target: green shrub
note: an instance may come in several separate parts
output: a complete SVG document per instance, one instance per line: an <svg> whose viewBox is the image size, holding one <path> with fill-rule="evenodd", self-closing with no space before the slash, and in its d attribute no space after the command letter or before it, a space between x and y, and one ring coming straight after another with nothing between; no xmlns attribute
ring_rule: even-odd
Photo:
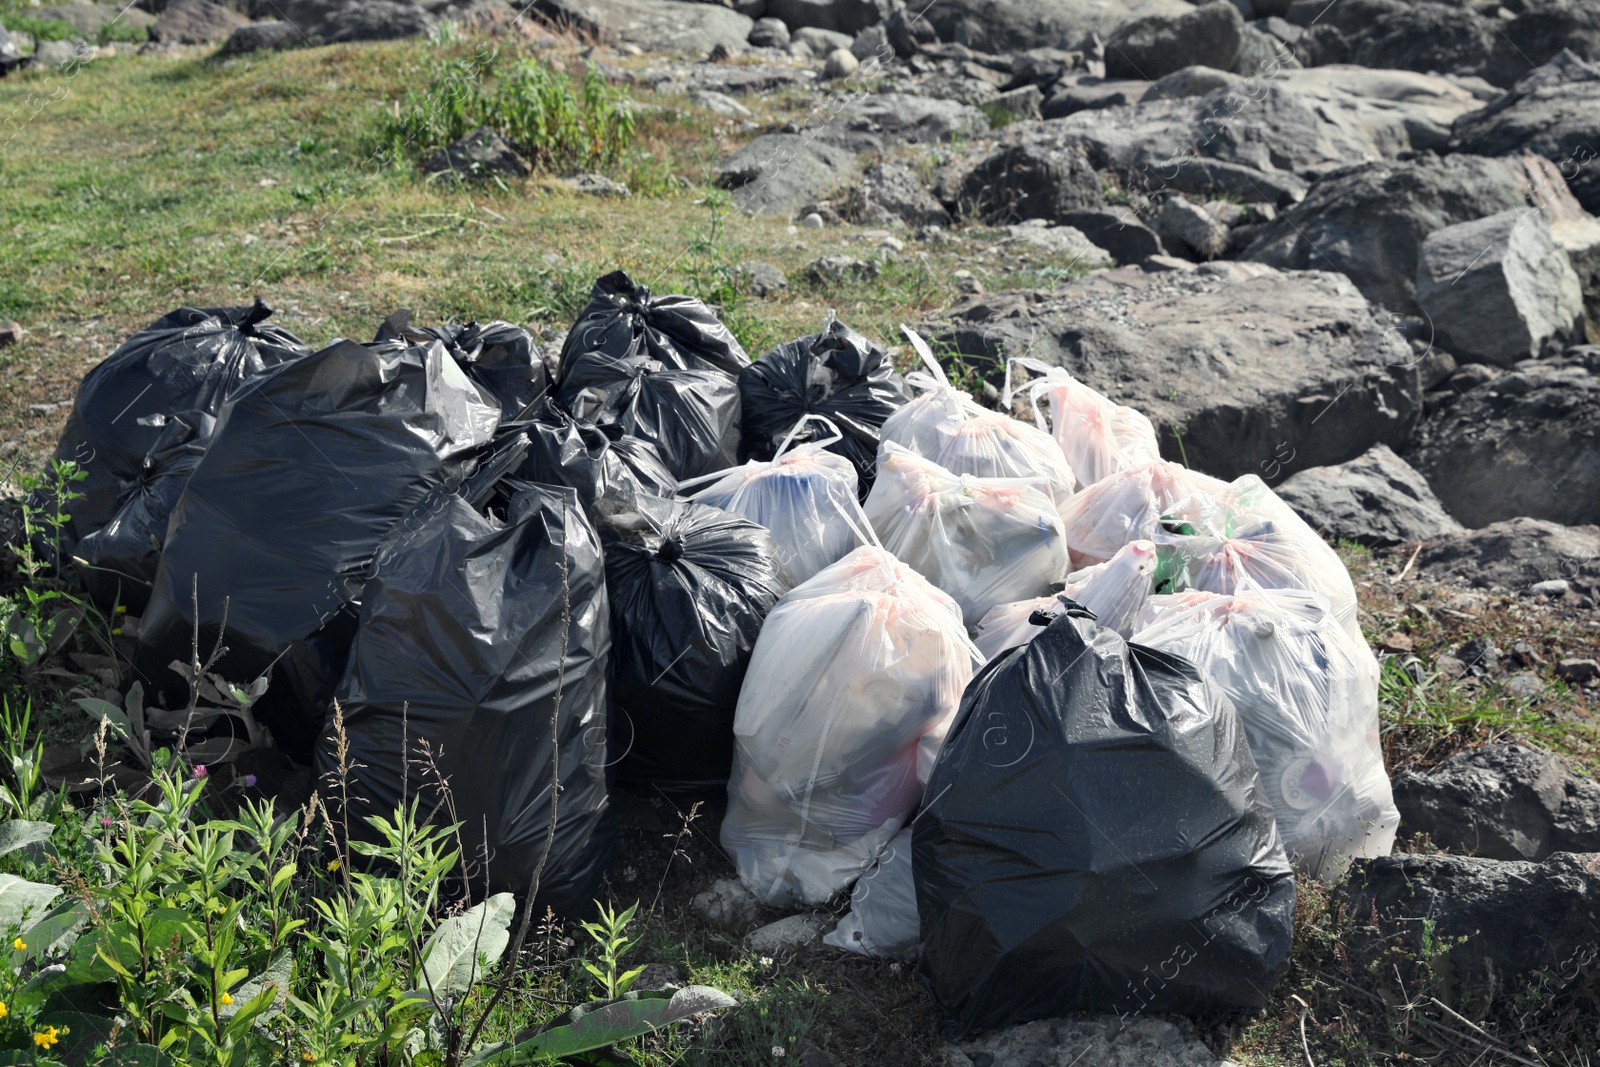
<svg viewBox="0 0 1600 1067"><path fill-rule="evenodd" d="M70 40L76 39L80 35L70 24L63 21L42 19L34 16L17 16L5 18L5 24L10 31L20 31L30 34L39 42Z"/></svg>
<svg viewBox="0 0 1600 1067"><path fill-rule="evenodd" d="M376 140L396 158L422 158L483 126L497 131L538 171L560 171L608 166L616 162L632 143L635 127L631 99L626 90L610 86L591 64L577 85L569 75L536 58L507 61L496 48L434 62L425 89L411 92L380 124Z"/></svg>

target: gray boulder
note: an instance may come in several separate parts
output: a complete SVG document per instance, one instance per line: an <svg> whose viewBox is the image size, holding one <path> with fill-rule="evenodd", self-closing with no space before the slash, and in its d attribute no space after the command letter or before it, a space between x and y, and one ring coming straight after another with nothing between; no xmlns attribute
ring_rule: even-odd
<svg viewBox="0 0 1600 1067"><path fill-rule="evenodd" d="M1522 515L1570 525L1600 522L1600 347L1584 346L1550 359L1524 361L1503 375L1462 394L1424 425L1410 457L1451 513L1468 526L1481 526Z"/></svg>
<svg viewBox="0 0 1600 1067"><path fill-rule="evenodd" d="M236 29L248 24L249 20L237 11L206 0L173 0L161 13L149 31L151 41L193 45L226 41Z"/></svg>
<svg viewBox="0 0 1600 1067"><path fill-rule="evenodd" d="M814 131L818 139L854 152L876 152L897 144L932 144L980 134L989 128L989 120L979 109L958 101L895 92L850 94L836 109L836 117Z"/></svg>
<svg viewBox="0 0 1600 1067"><path fill-rule="evenodd" d="M1040 218L1006 226L1007 236L1000 241L999 247L1009 261L1028 262L1038 258L1034 253L1043 253L1044 260L1052 265L1083 270L1106 269L1115 265L1110 254L1089 240L1086 235L1071 226L1053 225Z"/></svg>
<svg viewBox="0 0 1600 1067"><path fill-rule="evenodd" d="M437 19L427 11L408 0L349 0L344 2L323 5L325 14L310 26L310 35L321 43L336 43L401 39L425 35L437 25Z"/></svg>
<svg viewBox="0 0 1600 1067"><path fill-rule="evenodd" d="M1413 564L1416 572L1436 581L1459 580L1478 587L1525 592L1540 582L1563 580L1580 589L1590 589L1600 583L1600 528L1592 525L1564 526L1544 519L1518 518L1423 541ZM1393 554L1410 558L1412 549L1408 546Z"/></svg>
<svg viewBox="0 0 1600 1067"><path fill-rule="evenodd" d="M0 23L0 76L4 76L11 70L21 65L21 57L17 42L2 23Z"/></svg>
<svg viewBox="0 0 1600 1067"><path fill-rule="evenodd" d="M1586 332L1589 343L1600 343L1600 220L1590 218L1564 220L1552 223L1552 238L1567 256L1580 281L1586 318Z"/></svg>
<svg viewBox="0 0 1600 1067"><path fill-rule="evenodd" d="M993 54L1004 54L1041 46L1069 49L1079 47L1093 34L1112 35L1125 23L1147 16L1181 16L1193 9L1185 0L1120 0L1111 4L1055 3L1043 4L1033 0L944 0L928 5L913 5L944 41L961 41L970 48Z"/></svg>
<svg viewBox="0 0 1600 1067"><path fill-rule="evenodd" d="M1246 25L1243 29L1239 53L1232 68L1233 72L1245 77L1274 79L1286 71L1300 69L1302 65L1292 50L1275 36L1253 25Z"/></svg>
<svg viewBox="0 0 1600 1067"><path fill-rule="evenodd" d="M631 44L645 51L685 52L702 56L720 45L732 52L744 47L755 22L748 16L718 4L685 2L681 0L532 0L527 12L554 26L570 28L582 34L621 44Z"/></svg>
<svg viewBox="0 0 1600 1067"><path fill-rule="evenodd" d="M1143 410L1162 432L1163 453L1221 478L1255 472L1275 481L1273 462L1287 443L1301 465L1326 465L1354 458L1380 442L1396 446L1408 439L1420 410L1420 388L1408 345L1388 331L1347 278L1324 272L1281 272L1255 265L1222 262L1183 272L1148 273L1129 267L1089 275L1051 290L999 293L963 300L928 326L931 333L999 381L1004 358L1025 354L1060 366L1112 398Z"/></svg>
<svg viewBox="0 0 1600 1067"><path fill-rule="evenodd" d="M277 50L297 47L311 42L300 29L291 23L279 21L264 21L249 23L234 30L224 44L221 50L223 54L240 54L263 50Z"/></svg>
<svg viewBox="0 0 1600 1067"><path fill-rule="evenodd" d="M765 11L767 15L782 19L791 30L798 27L814 27L851 35L886 20L893 9L889 0L767 0Z"/></svg>
<svg viewBox="0 0 1600 1067"><path fill-rule="evenodd" d="M1082 233L1093 243L1107 252L1119 266L1140 263L1150 257L1164 254L1165 250L1158 235L1140 220L1131 209L1123 205L1109 205L1103 208L1063 212L1058 218L1059 224L1072 227Z"/></svg>
<svg viewBox="0 0 1600 1067"><path fill-rule="evenodd" d="M912 12L902 9L895 12L884 24L889 44L899 58L909 58L924 46L938 43L938 35L933 25L923 16L925 12Z"/></svg>
<svg viewBox="0 0 1600 1067"><path fill-rule="evenodd" d="M808 26L791 26L791 43L807 48L814 57L821 58L840 48L848 49L854 41L851 35L823 28Z"/></svg>
<svg viewBox="0 0 1600 1067"><path fill-rule="evenodd" d="M731 190L734 201L744 212L754 215L773 215L792 218L805 206L826 198L842 188L856 173L856 159L854 153L802 134L774 133L759 136L716 165L714 175L718 184Z"/></svg>
<svg viewBox="0 0 1600 1067"><path fill-rule="evenodd" d="M428 174L453 174L463 178L483 177L492 174L518 178L527 176L532 172L528 165L496 131L484 127L480 127L436 153L423 163L422 170Z"/></svg>
<svg viewBox="0 0 1600 1067"><path fill-rule="evenodd" d="M1532 196L1554 197L1551 165L1536 156L1495 159L1460 155L1439 158L1426 156L1400 162L1378 162L1358 165L1328 176L1314 184L1304 200L1270 226L1246 250L1243 258L1285 269L1338 270L1350 277L1368 298L1398 312L1417 315L1416 282L1421 247L1431 233L1449 226L1525 206ZM1577 209L1552 200L1563 213Z"/></svg>
<svg viewBox="0 0 1600 1067"><path fill-rule="evenodd" d="M1231 87L1242 80L1240 76L1229 72L1202 65L1183 67L1157 80L1141 98L1146 101L1187 98L1206 95L1220 89Z"/></svg>
<svg viewBox="0 0 1600 1067"><path fill-rule="evenodd" d="M782 19L772 17L764 17L755 21L746 41L753 47L773 48L783 50L789 47L791 40L789 29Z"/></svg>
<svg viewBox="0 0 1600 1067"><path fill-rule="evenodd" d="M1326 537L1377 546L1414 542L1462 530L1462 525L1450 516L1422 476L1385 445L1377 445L1362 455L1343 464L1299 469L1276 487L1277 493Z"/></svg>
<svg viewBox="0 0 1600 1067"><path fill-rule="evenodd" d="M880 268L877 262L840 254L821 256L805 266L804 273L811 282L821 285L870 280L878 275Z"/></svg>
<svg viewBox="0 0 1600 1067"><path fill-rule="evenodd" d="M1206 261L1218 258L1226 250L1229 234L1228 227L1206 210L1180 196L1168 196L1152 221L1152 227L1162 238L1164 244L1168 249L1188 254L1197 260Z"/></svg>
<svg viewBox="0 0 1600 1067"><path fill-rule="evenodd" d="M39 42L31 58L33 66L51 69L65 68L92 60L97 52L95 47L83 41L62 40Z"/></svg>
<svg viewBox="0 0 1600 1067"><path fill-rule="evenodd" d="M1524 745L1493 745L1460 754L1425 772L1409 770L1396 775L1393 784L1403 834L1426 834L1438 848L1491 859L1542 861L1557 852L1600 852L1600 782L1579 773L1568 758Z"/></svg>
<svg viewBox="0 0 1600 1067"><path fill-rule="evenodd" d="M1366 973L1367 963L1382 960L1387 966L1373 965L1370 973L1391 993L1388 971L1396 960L1429 961L1442 987L1439 999L1476 1018L1523 1018L1529 1008L1528 995L1535 990L1541 1002L1558 995L1571 998L1574 1005L1590 1003L1600 994L1600 972L1583 963L1600 927L1600 856L1556 852L1541 864L1439 855L1400 855L1355 861L1347 881L1336 890L1336 902L1355 921L1340 938L1356 974Z"/></svg>
<svg viewBox="0 0 1600 1067"><path fill-rule="evenodd" d="M1565 252L1553 241L1548 214L1539 209L1520 208L1436 230L1424 241L1418 261L1417 300L1445 348L1464 361L1505 365L1555 352L1582 338L1583 296L1580 281Z"/></svg>
<svg viewBox="0 0 1600 1067"><path fill-rule="evenodd" d="M1029 219L1059 221L1066 212L1097 208L1105 202L1098 175L1081 153L1068 149L1050 151L1017 145L1003 147L984 159L965 179L957 195L957 209L963 214L993 224L1014 222Z"/></svg>
<svg viewBox="0 0 1600 1067"><path fill-rule="evenodd" d="M1455 121L1450 147L1454 151L1490 156L1532 151L1553 163L1565 177L1573 196L1591 213L1600 214L1600 140L1596 136L1596 115L1600 113L1600 66L1566 52L1532 73L1500 99Z"/></svg>
<svg viewBox="0 0 1600 1067"><path fill-rule="evenodd" d="M102 28L114 22L121 26L147 30L155 21L155 16L136 7L88 2L70 2L62 4L49 5L29 10L28 15L41 20L65 22L86 39L95 39Z"/></svg>
<svg viewBox="0 0 1600 1067"><path fill-rule="evenodd" d="M947 226L950 222L949 213L910 166L898 163L882 163L870 168L851 197L851 214L859 221L879 224L899 220L912 227L931 225Z"/></svg>
<svg viewBox="0 0 1600 1067"><path fill-rule="evenodd" d="M1201 65L1221 70L1231 70L1237 62L1242 45L1245 23L1238 9L1226 0L1213 0L1175 17L1153 16L1125 24L1107 39L1105 51L1106 76L1155 80L1188 66Z"/></svg>
<svg viewBox="0 0 1600 1067"><path fill-rule="evenodd" d="M1083 112L1141 103L1154 83L1135 79L1106 79L1086 75L1076 78L1070 78L1057 83L1041 106L1041 116L1047 119L1056 119Z"/></svg>

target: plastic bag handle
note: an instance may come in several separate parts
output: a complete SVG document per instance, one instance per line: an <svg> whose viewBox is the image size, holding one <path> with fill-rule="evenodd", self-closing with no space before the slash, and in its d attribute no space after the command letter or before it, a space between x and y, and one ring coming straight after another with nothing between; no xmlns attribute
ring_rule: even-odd
<svg viewBox="0 0 1600 1067"><path fill-rule="evenodd" d="M808 422L819 422L832 431L832 435L817 441L805 442L823 447L843 439L843 433L833 421L826 416L814 413L807 413L795 422L776 450L770 462L776 463L788 450L803 426Z"/></svg>
<svg viewBox="0 0 1600 1067"><path fill-rule="evenodd" d="M1043 377L1022 383L1019 389L1028 392L1037 427L1048 428L1039 403L1040 394L1052 384L1053 372L1060 371L1060 367L1052 367L1038 360L1027 357L1013 357L1006 362L1005 384L1001 398L1001 408L1009 412L1013 397L1013 366L1045 375Z"/></svg>
<svg viewBox="0 0 1600 1067"><path fill-rule="evenodd" d="M903 377L906 383L916 389L939 393L939 399L950 415L957 416L960 410L956 390L942 366L933 354L926 341L906 324L902 323L901 329L927 369L910 371Z"/></svg>

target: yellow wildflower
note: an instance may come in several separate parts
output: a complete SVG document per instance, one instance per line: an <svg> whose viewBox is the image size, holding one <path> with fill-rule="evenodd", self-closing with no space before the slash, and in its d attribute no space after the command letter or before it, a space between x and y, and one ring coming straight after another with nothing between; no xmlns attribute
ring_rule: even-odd
<svg viewBox="0 0 1600 1067"><path fill-rule="evenodd" d="M48 1026L32 1037L36 1045L43 1049L48 1049L59 1043L59 1030L54 1026Z"/></svg>
<svg viewBox="0 0 1600 1067"><path fill-rule="evenodd" d="M16 951L22 951L27 948L27 944L19 937L14 939L12 943L13 947Z"/></svg>
<svg viewBox="0 0 1600 1067"><path fill-rule="evenodd" d="M221 1005L230 1005L234 1002L234 998L228 992L223 992L219 998Z"/></svg>
<svg viewBox="0 0 1600 1067"><path fill-rule="evenodd" d="M342 865L342 860L335 858L329 862L326 866L327 871L331 873L339 871Z"/></svg>
<svg viewBox="0 0 1600 1067"><path fill-rule="evenodd" d="M304 1063L314 1063L316 1059L315 1055L311 1052L307 1051L302 1054L301 1058Z"/></svg>
<svg viewBox="0 0 1600 1067"><path fill-rule="evenodd" d="M6 1018L9 1014L8 1006L2 1001L0 1001L0 1019Z"/></svg>

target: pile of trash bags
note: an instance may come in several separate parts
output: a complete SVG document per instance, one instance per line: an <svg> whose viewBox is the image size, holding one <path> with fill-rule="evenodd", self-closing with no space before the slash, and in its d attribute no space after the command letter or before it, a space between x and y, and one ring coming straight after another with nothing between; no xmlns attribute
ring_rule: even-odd
<svg viewBox="0 0 1600 1067"><path fill-rule="evenodd" d="M1354 857L1387 853L1398 822L1377 736L1377 662L1359 630L1354 586L1335 552L1258 477L1224 482L1162 458L1152 423L1055 366L1011 360L999 412L957 389L921 338L907 329L915 367L902 377L889 350L835 320L752 361L712 308L687 295L658 296L618 271L600 278L555 359L513 323L418 325L398 311L366 343L342 338L316 350L269 322L269 307L178 309L139 332L86 378L56 455L84 471L55 562L103 612L128 612L132 663L152 702L179 709L190 699L192 662L255 694L255 722L336 791L352 833L411 801L462 824L464 878L576 914L597 894L614 857L613 788L684 798L727 795L720 840L749 890L773 908L851 903L828 944L913 961L958 1034L1066 1011L1197 1011L1256 1007L1287 966L1297 877L1336 879Z"/></svg>

